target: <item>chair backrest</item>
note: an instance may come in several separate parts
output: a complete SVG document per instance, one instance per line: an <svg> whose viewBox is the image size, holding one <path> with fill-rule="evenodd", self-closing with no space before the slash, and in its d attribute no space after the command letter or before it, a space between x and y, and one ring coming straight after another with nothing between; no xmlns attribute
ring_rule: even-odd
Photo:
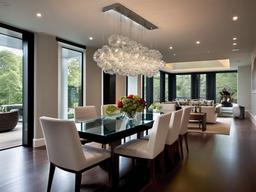
<svg viewBox="0 0 256 192"><path fill-rule="evenodd" d="M161 103L160 106L161 106L161 110L159 110L163 113L167 113L172 112L176 110L176 105L172 103Z"/></svg>
<svg viewBox="0 0 256 192"><path fill-rule="evenodd" d="M75 108L75 114L74 112L75 121L78 122L83 120L87 120L96 118L97 116L97 111L95 106L80 106Z"/></svg>
<svg viewBox="0 0 256 192"><path fill-rule="evenodd" d="M56 119L47 117L40 117L40 121L44 136L45 140L48 157L49 161L57 166L71 170L75 170L77 171L81 169L84 161L85 161L85 156L84 156L78 133L76 129L75 123L73 121Z"/></svg>
<svg viewBox="0 0 256 192"><path fill-rule="evenodd" d="M188 128L188 126L190 115L192 108L193 107L187 106L189 107L184 107L183 110L183 112L181 120L181 125L180 132L181 130L180 134L182 135L186 133Z"/></svg>
<svg viewBox="0 0 256 192"><path fill-rule="evenodd" d="M155 119L151 132L148 144L148 150L152 159L153 159L164 150L164 148L168 131L170 120L172 114L171 112L166 114L160 115Z"/></svg>
<svg viewBox="0 0 256 192"><path fill-rule="evenodd" d="M181 122L183 111L183 109L180 109L180 110L172 112L172 114L169 126L168 133L166 140L166 144L168 145L172 145L178 138L181 130L180 131L181 126Z"/></svg>

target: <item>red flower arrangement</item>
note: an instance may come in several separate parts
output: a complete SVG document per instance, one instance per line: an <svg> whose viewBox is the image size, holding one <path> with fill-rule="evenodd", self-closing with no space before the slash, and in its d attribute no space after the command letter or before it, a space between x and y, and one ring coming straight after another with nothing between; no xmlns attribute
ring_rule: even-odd
<svg viewBox="0 0 256 192"><path fill-rule="evenodd" d="M130 95L126 97L122 97L117 103L117 106L120 110L121 112L125 112L126 114L129 118L133 118L135 116L136 112L142 112L144 109L146 105L146 103L144 99L136 95Z"/></svg>

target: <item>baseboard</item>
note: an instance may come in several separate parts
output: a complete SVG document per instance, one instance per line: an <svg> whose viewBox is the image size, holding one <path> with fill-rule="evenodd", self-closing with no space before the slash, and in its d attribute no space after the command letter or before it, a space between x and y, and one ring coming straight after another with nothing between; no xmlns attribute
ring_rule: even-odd
<svg viewBox="0 0 256 192"><path fill-rule="evenodd" d="M251 121L256 127L256 115L255 117L252 113L248 112L247 113L248 114L250 121L251 119Z"/></svg>
<svg viewBox="0 0 256 192"><path fill-rule="evenodd" d="M35 148L43 146L45 146L45 143L44 138L41 138L37 139L33 139L33 147Z"/></svg>

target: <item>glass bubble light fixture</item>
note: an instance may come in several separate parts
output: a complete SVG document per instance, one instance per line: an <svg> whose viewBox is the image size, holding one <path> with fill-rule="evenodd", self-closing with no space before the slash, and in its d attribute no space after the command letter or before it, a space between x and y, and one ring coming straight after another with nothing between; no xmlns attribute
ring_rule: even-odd
<svg viewBox="0 0 256 192"><path fill-rule="evenodd" d="M108 39L108 45L105 45L101 48L96 51L93 56L94 60L100 68L102 68L105 73L113 74L117 74L125 76L130 76L145 75L151 77L158 73L160 68L164 67L165 63L162 59L162 54L157 50L148 48L139 43L124 36L114 34L116 35L111 35Z"/></svg>

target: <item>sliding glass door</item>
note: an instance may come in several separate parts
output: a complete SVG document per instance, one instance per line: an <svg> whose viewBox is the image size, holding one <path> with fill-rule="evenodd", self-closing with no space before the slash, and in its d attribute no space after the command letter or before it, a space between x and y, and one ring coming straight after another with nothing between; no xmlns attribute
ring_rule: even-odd
<svg viewBox="0 0 256 192"><path fill-rule="evenodd" d="M83 80L82 82L83 77L82 73L83 67L83 52L65 47L61 47L61 75L60 73L61 79L61 87L60 102L61 100L60 112L61 118L70 119L74 118L74 108L83 104L83 94L82 90Z"/></svg>
<svg viewBox="0 0 256 192"><path fill-rule="evenodd" d="M0 113L0 149L2 149L17 146L22 144L22 132L23 110L23 47L22 34L5 30L7 29L0 28L0 32L3 31L7 34L0 33Z"/></svg>

